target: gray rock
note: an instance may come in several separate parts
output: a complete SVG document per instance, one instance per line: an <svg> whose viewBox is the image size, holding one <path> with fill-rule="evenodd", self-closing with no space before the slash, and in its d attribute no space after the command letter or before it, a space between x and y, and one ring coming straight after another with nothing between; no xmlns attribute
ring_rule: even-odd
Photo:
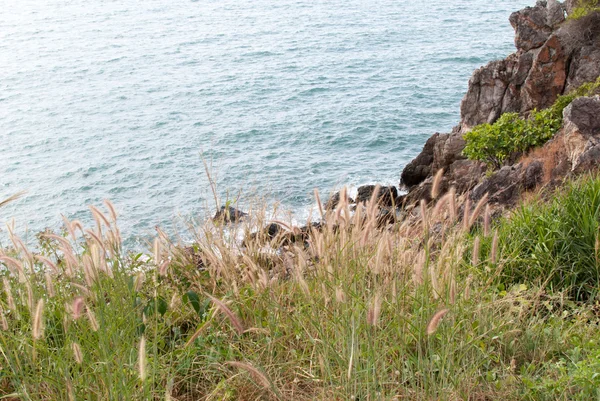
<svg viewBox="0 0 600 401"><path fill-rule="evenodd" d="M404 168L401 174L401 186L412 187L419 184L427 178L430 174L433 161L434 149L436 142L439 140L440 134L436 133L429 138L426 142L421 153Z"/></svg>
<svg viewBox="0 0 600 401"><path fill-rule="evenodd" d="M522 183L523 169L521 163L514 166L506 166L494 173L491 177L487 178L474 188L471 194L471 200L478 201L487 193L489 197L489 202L505 205L510 205L515 203L522 190Z"/></svg>
<svg viewBox="0 0 600 401"><path fill-rule="evenodd" d="M596 152L595 148L600 144L600 96L582 97L576 99L568 106L563 110L563 139L567 155L572 167L572 171L579 171L589 169L588 167L593 159Z"/></svg>
<svg viewBox="0 0 600 401"><path fill-rule="evenodd" d="M541 183L543 179L544 169L542 161L538 160L535 160L526 167L523 178L523 189L527 190L531 190L537 187Z"/></svg>
<svg viewBox="0 0 600 401"><path fill-rule="evenodd" d="M248 214L240 210L230 206L230 207L221 206L220 210L217 212L213 218L213 221L220 221L226 223L233 223L238 222L248 216Z"/></svg>
<svg viewBox="0 0 600 401"><path fill-rule="evenodd" d="M381 186L378 193L377 198L377 202L379 206L392 207L396 206L395 202L398 196L398 192L396 187L392 186ZM370 200L376 188L376 185L366 185L358 188L356 200L356 203L365 203Z"/></svg>
<svg viewBox="0 0 600 401"><path fill-rule="evenodd" d="M340 192L338 191L333 194L326 203L325 205L325 209L328 210L334 210L338 205L341 199ZM346 196L346 200L348 204L350 204L355 203L354 199L353 199L347 195Z"/></svg>

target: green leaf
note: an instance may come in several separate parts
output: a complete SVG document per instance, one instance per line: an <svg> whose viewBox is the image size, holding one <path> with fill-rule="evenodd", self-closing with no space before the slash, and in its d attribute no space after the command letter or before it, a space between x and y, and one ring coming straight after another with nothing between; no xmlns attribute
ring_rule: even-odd
<svg viewBox="0 0 600 401"><path fill-rule="evenodd" d="M200 300L198 294L193 291L189 291L183 295L183 302L191 304L191 305L198 315L200 316L202 315L201 310Z"/></svg>

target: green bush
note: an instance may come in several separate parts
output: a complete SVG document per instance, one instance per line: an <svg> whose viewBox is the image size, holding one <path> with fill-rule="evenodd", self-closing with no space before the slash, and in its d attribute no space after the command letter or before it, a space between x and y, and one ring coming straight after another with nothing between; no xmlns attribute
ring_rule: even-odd
<svg viewBox="0 0 600 401"><path fill-rule="evenodd" d="M578 0L577 7L572 10L568 17L569 20L575 20L586 16L592 12L596 11L600 11L599 0Z"/></svg>
<svg viewBox="0 0 600 401"><path fill-rule="evenodd" d="M504 113L494 124L483 124L476 127L465 135L466 145L463 152L469 159L483 161L491 168L499 168L509 156L516 152L523 152L533 147L540 146L549 140L559 128L562 122L562 116L551 108L540 111L533 111L529 119L523 119L516 113Z"/></svg>
<svg viewBox="0 0 600 401"><path fill-rule="evenodd" d="M559 96L555 103L550 107L541 111L533 110L527 119L521 117L516 113L505 113L493 124L482 124L475 127L463 136L466 142L463 154L470 159L484 162L491 168L498 169L512 154L524 152L534 147L541 146L554 136L562 124L562 110L578 97L592 95L600 86L600 78L594 82L586 83L567 95Z"/></svg>

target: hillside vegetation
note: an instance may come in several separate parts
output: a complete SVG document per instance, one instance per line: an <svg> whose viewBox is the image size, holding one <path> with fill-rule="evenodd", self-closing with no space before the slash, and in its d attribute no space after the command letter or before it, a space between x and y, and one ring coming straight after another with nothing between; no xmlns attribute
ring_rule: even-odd
<svg viewBox="0 0 600 401"><path fill-rule="evenodd" d="M596 399L599 395L598 281L600 177L590 176L570 183L553 202L546 203L535 197L509 216L492 221L485 199L465 213L456 208L462 201L451 191L427 207L423 203L403 223L379 229L374 200L352 215L343 201L325 216L324 228L312 231L305 242L291 242L285 232L273 238L254 236L242 254L222 226L210 224L198 231L194 248L181 248L160 231L149 254L123 254L114 206L107 202L107 213L91 208L97 227L86 229L78 222L65 222L65 234L41 233L35 252L14 234L0 256L2 283L0 299L0 395L9 400L315 400L385 400Z"/></svg>

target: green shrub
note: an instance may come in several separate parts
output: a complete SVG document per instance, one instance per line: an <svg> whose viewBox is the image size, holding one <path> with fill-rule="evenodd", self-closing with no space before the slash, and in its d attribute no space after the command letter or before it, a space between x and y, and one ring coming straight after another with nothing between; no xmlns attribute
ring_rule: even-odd
<svg viewBox="0 0 600 401"><path fill-rule="evenodd" d="M539 111L533 110L527 119L521 117L516 113L504 113L494 124L480 124L464 135L466 143L463 154L472 160L478 160L484 162L491 168L498 169L512 154L524 152L534 147L541 146L554 136L562 124L562 110L578 97L592 95L600 86L600 78L594 82L587 83L566 95L560 96L551 107Z"/></svg>
<svg viewBox="0 0 600 401"><path fill-rule="evenodd" d="M509 156L516 152L523 152L533 147L540 146L549 140L559 128L562 122L562 116L551 108L540 111L533 111L529 120L521 119L517 113L504 113L494 124L483 124L476 127L465 135L466 145L463 153L470 159L483 161L491 168L499 168Z"/></svg>
<svg viewBox="0 0 600 401"><path fill-rule="evenodd" d="M576 20L586 16L592 12L596 11L600 11L599 0L578 0L577 7L572 10L568 17L569 20Z"/></svg>

